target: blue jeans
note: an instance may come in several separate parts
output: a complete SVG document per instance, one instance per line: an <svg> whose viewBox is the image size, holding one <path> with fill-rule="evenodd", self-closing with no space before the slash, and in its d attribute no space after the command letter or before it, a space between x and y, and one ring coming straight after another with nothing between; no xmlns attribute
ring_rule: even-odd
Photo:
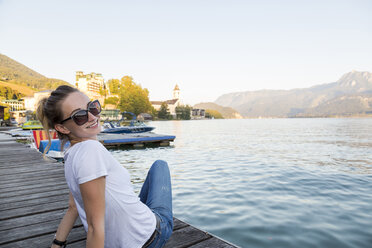
<svg viewBox="0 0 372 248"><path fill-rule="evenodd" d="M171 180L168 165L165 161L159 160L154 162L149 171L145 181L141 189L139 196L141 201L149 207L154 213L157 219L160 223L160 227L156 229L157 233L155 239L150 244L147 248L158 248L163 247L172 234L173 228L172 200Z"/></svg>

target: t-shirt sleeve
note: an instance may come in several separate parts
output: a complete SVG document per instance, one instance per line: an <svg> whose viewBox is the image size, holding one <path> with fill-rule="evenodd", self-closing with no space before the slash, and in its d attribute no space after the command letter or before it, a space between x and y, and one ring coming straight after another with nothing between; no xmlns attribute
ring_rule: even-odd
<svg viewBox="0 0 372 248"><path fill-rule="evenodd" d="M107 168L106 164L108 159L105 159L105 153L108 152L98 141L85 141L81 146L74 159L74 173L77 180L78 184L82 184L89 181L96 179L103 176L107 176Z"/></svg>

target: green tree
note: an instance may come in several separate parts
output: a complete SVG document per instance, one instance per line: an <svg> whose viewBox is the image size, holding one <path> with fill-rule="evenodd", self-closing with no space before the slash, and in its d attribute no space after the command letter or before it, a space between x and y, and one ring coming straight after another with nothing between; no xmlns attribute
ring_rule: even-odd
<svg viewBox="0 0 372 248"><path fill-rule="evenodd" d="M150 114L152 115L155 120L155 117L157 117L157 113L158 113L154 107L152 106L151 105L151 109L149 113Z"/></svg>
<svg viewBox="0 0 372 248"><path fill-rule="evenodd" d="M161 105L160 110L158 112L158 118L161 119L169 119L170 114L168 110L168 104L165 102L164 101Z"/></svg>
<svg viewBox="0 0 372 248"><path fill-rule="evenodd" d="M10 116L9 110L10 112L9 108L10 109L8 105L7 104L3 104L5 105L1 105L7 108L4 108L4 115L3 120L7 120L11 117Z"/></svg>
<svg viewBox="0 0 372 248"><path fill-rule="evenodd" d="M108 80L106 84L108 89L111 95L112 94L119 94L120 89L121 85L121 84L120 80L116 79L112 79Z"/></svg>
<svg viewBox="0 0 372 248"><path fill-rule="evenodd" d="M4 86L0 86L0 97L4 98L8 100L12 99L14 100L22 98L25 95L15 90L12 89L12 88Z"/></svg>
<svg viewBox="0 0 372 248"><path fill-rule="evenodd" d="M117 97L109 97L104 100L104 104L111 104L117 106L118 106L119 102L119 98Z"/></svg>
<svg viewBox="0 0 372 248"><path fill-rule="evenodd" d="M107 93L106 95L106 88L101 86L99 88L99 94L102 96L106 97Z"/></svg>
<svg viewBox="0 0 372 248"><path fill-rule="evenodd" d="M133 77L125 76L120 80L120 89L119 94L120 98L119 107L121 111L127 111L132 112L136 115L143 113L150 113L152 105L149 100L149 92L146 88L142 88L139 84L137 84L133 81Z"/></svg>
<svg viewBox="0 0 372 248"><path fill-rule="evenodd" d="M190 120L191 118L191 113L192 107L188 105L184 106L177 106L175 110L176 110L177 119L186 120Z"/></svg>
<svg viewBox="0 0 372 248"><path fill-rule="evenodd" d="M206 118L212 118L219 119L223 119L223 117L221 113L215 110L207 109L205 115Z"/></svg>

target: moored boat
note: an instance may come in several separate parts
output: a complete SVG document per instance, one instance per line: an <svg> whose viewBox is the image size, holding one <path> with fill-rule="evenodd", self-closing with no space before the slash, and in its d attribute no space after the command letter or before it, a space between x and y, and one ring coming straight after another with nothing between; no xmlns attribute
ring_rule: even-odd
<svg viewBox="0 0 372 248"><path fill-rule="evenodd" d="M136 116L133 113L129 112L124 112L123 111L122 116L124 116L124 114L129 114L132 116L132 120L131 120L129 125L127 126L123 126L119 124L124 121L123 117L120 121L115 122L111 121L105 121L102 126L103 130L100 132L105 133L140 133L149 132L155 129L155 127L148 126L144 123L140 121L136 120Z"/></svg>
<svg viewBox="0 0 372 248"><path fill-rule="evenodd" d="M103 129L102 133L140 133L149 132L155 129L155 127L147 126L146 124L139 122L136 124L131 125L127 126L116 126L114 123L110 122L105 122L103 125L104 131Z"/></svg>
<svg viewBox="0 0 372 248"><path fill-rule="evenodd" d="M28 121L23 124L22 127L23 130L39 130L43 129L43 127L40 121L34 120L30 120L32 121Z"/></svg>

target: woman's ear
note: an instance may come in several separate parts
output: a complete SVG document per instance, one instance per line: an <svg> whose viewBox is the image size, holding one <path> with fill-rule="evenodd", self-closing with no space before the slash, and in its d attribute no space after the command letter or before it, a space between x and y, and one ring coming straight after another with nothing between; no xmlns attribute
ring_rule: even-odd
<svg viewBox="0 0 372 248"><path fill-rule="evenodd" d="M54 128L59 132L66 135L70 134L70 130L65 127L64 125L60 124L55 124Z"/></svg>

